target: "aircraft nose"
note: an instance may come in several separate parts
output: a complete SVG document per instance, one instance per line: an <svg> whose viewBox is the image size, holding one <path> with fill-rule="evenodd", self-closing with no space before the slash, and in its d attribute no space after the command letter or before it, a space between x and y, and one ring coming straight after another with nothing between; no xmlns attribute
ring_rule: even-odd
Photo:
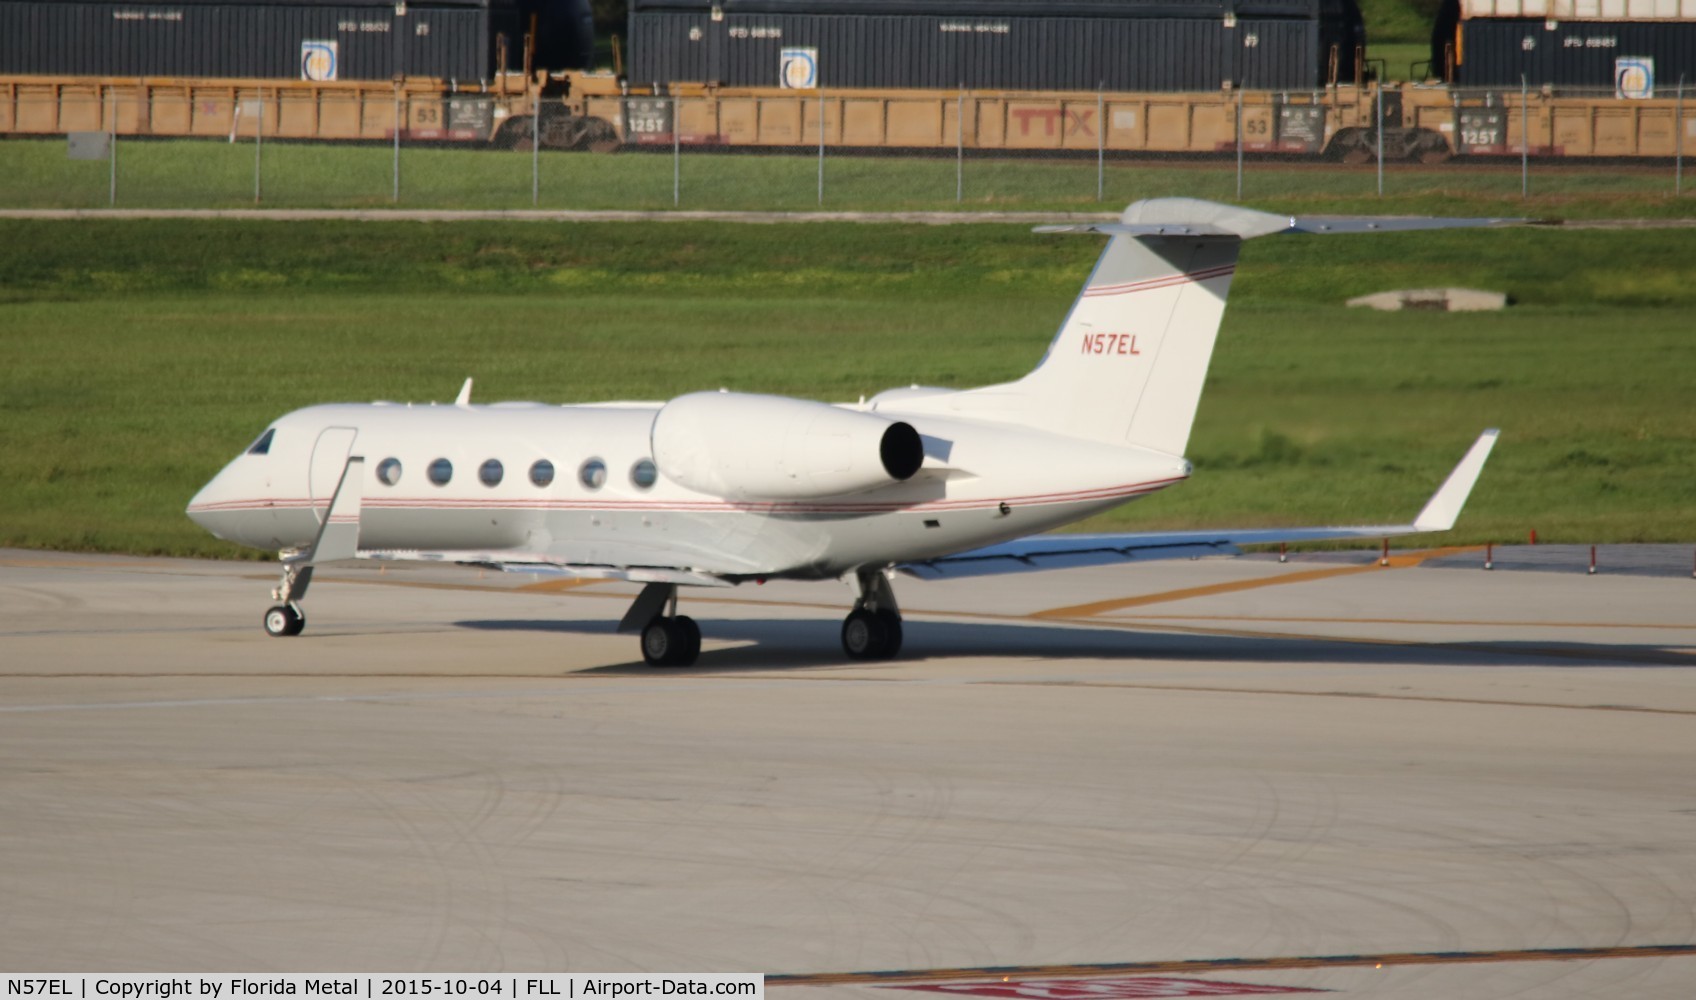
<svg viewBox="0 0 1696 1000"><path fill-rule="evenodd" d="M228 491L223 482L225 475L220 473L202 487L191 499L185 511L186 515L199 526L215 535L219 534L214 527L218 511L223 502L228 499Z"/></svg>

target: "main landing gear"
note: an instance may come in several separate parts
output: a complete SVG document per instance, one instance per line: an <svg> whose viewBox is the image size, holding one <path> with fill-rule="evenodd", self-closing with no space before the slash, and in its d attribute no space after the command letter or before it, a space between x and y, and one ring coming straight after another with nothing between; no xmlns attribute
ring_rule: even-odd
<svg viewBox="0 0 1696 1000"><path fill-rule="evenodd" d="M639 632L643 661L651 666L680 667L693 665L700 656L701 629L692 618L677 613L677 585L664 583L649 583L640 592L618 625L619 632ZM864 661L890 660L897 656L903 644L903 623L887 573L883 568L857 570L850 581L858 593L853 610L845 617L841 632L843 649L850 659Z"/></svg>
<svg viewBox="0 0 1696 1000"><path fill-rule="evenodd" d="M641 632L640 644L644 660L650 666L688 666L694 664L699 656L701 641L700 628L692 618L677 614L677 588L675 584L652 583L645 586L619 624L618 632Z"/></svg>
<svg viewBox="0 0 1696 1000"><path fill-rule="evenodd" d="M881 569L856 571L855 581L859 594L853 611L845 618L842 628L842 646L851 660L891 660L899 653L903 640L902 620L887 574Z"/></svg>
<svg viewBox="0 0 1696 1000"><path fill-rule="evenodd" d="M306 624L304 613L298 602L304 597L312 577L313 569L311 565L285 565L282 581L272 592L272 598L280 603L268 609L263 618L263 625L266 632L273 637L284 637L300 635Z"/></svg>

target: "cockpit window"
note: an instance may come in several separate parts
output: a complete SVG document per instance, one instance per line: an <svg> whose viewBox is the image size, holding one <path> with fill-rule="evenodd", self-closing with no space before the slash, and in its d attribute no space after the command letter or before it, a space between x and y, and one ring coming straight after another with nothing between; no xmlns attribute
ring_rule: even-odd
<svg viewBox="0 0 1696 1000"><path fill-rule="evenodd" d="M275 428L269 428L250 446L246 453L252 455L264 455L268 453L275 434Z"/></svg>

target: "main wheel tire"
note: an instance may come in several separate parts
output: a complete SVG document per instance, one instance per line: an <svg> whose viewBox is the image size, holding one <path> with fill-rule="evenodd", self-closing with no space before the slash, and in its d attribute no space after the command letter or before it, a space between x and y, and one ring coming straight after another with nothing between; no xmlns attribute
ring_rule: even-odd
<svg viewBox="0 0 1696 1000"><path fill-rule="evenodd" d="M885 638L879 659L894 659L899 653L903 643L904 633L901 617L896 612L888 610L879 610L876 614L885 631Z"/></svg>
<svg viewBox="0 0 1696 1000"><path fill-rule="evenodd" d="M290 605L277 605L267 610L263 618L263 627L268 634L274 637L296 636L304 629L304 615L296 608Z"/></svg>
<svg viewBox="0 0 1696 1000"><path fill-rule="evenodd" d="M697 623L690 616L678 615L672 619L673 627L680 639L680 647L674 665L683 666L693 665L698 660L701 644L701 632Z"/></svg>
<svg viewBox="0 0 1696 1000"><path fill-rule="evenodd" d="M662 617L653 618L644 628L641 637L641 648L645 662L650 666L673 666L682 645L682 639L670 618Z"/></svg>
<svg viewBox="0 0 1696 1000"><path fill-rule="evenodd" d="M888 641L888 632L885 622L877 615L862 609L856 609L845 618L842 629L842 646L851 660L872 660L884 658L884 650Z"/></svg>

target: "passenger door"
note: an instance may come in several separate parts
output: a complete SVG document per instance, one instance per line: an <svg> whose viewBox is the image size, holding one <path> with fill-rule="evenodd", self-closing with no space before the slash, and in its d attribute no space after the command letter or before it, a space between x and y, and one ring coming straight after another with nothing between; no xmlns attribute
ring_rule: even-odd
<svg viewBox="0 0 1696 1000"><path fill-rule="evenodd" d="M315 518L322 524L336 490L358 432L354 427L329 427L320 433L314 446L309 469L308 489Z"/></svg>

